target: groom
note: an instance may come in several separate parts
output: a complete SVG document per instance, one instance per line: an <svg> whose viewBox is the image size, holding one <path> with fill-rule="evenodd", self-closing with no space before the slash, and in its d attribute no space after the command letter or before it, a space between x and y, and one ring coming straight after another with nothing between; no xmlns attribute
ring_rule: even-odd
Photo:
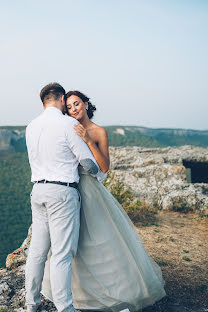
<svg viewBox="0 0 208 312"><path fill-rule="evenodd" d="M50 271L53 300L58 312L72 312L76 311L73 305L71 289L71 262L76 253L78 241L80 221L80 197L77 187L79 180L78 170L77 168L79 163L92 175L98 177L102 174L98 168L95 160L87 146L84 142L75 132L73 128L77 121L70 117L63 114L65 103L64 99L65 91L63 87L57 83L52 83L47 85L41 90L40 95L43 104L44 112L35 119L27 126L26 133L26 140L30 165L31 166L32 176L31 180L34 184L31 195L32 223L32 237L26 265L26 299L27 311L36 311L41 300L40 292L44 271L45 263L49 249L51 248L52 252Z"/></svg>

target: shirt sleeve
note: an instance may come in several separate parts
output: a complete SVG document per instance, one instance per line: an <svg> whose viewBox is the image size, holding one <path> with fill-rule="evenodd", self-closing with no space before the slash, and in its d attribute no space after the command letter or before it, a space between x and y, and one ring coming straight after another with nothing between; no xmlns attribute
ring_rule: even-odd
<svg viewBox="0 0 208 312"><path fill-rule="evenodd" d="M26 127L25 136L26 144L28 156L29 162L30 162L31 147L30 145L31 143L29 131L29 126Z"/></svg>

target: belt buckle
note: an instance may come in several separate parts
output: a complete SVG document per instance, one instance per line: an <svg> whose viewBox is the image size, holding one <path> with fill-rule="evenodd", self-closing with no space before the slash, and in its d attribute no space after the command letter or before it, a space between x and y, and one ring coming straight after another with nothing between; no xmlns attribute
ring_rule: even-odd
<svg viewBox="0 0 208 312"><path fill-rule="evenodd" d="M46 184L46 180L47 181L45 178L43 183Z"/></svg>
<svg viewBox="0 0 208 312"><path fill-rule="evenodd" d="M71 186L69 184L71 183L67 182L67 187Z"/></svg>

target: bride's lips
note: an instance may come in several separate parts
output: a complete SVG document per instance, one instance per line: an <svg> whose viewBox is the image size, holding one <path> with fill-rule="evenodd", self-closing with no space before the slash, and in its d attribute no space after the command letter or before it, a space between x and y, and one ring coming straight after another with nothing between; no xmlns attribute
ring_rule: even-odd
<svg viewBox="0 0 208 312"><path fill-rule="evenodd" d="M75 113L72 115L76 116L80 113Z"/></svg>

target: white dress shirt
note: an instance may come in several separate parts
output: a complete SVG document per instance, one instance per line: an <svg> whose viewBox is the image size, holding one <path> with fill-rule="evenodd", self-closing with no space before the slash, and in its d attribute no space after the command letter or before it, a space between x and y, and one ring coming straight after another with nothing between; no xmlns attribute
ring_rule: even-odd
<svg viewBox="0 0 208 312"><path fill-rule="evenodd" d="M26 140L28 155L32 173L31 180L33 182L41 180L56 181L67 182L71 183L75 182L79 183L78 166L79 162L85 159L90 159L98 166L92 154L87 145L76 133L73 127L78 122L73 118L63 114L58 108L53 107L49 107L44 110L44 112L32 121L26 128ZM98 169L98 174L95 175L100 181L106 176Z"/></svg>

